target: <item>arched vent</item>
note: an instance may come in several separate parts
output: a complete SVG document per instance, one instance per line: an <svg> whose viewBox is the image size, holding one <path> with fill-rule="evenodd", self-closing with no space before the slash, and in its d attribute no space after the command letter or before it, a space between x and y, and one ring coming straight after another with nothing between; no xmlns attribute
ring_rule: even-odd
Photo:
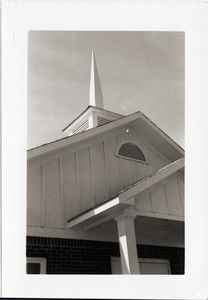
<svg viewBox="0 0 208 300"><path fill-rule="evenodd" d="M146 161L146 160L142 152L135 144L131 143L124 143L120 148L118 152L118 155L129 158L142 161Z"/></svg>

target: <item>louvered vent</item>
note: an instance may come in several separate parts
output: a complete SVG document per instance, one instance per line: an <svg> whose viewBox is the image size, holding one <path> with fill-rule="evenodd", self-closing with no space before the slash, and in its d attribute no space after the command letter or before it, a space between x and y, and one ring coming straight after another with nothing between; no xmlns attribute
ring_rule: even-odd
<svg viewBox="0 0 208 300"><path fill-rule="evenodd" d="M102 118L98 116L97 121L98 119L98 126L101 126L105 124L110 122L110 120L103 118Z"/></svg>
<svg viewBox="0 0 208 300"><path fill-rule="evenodd" d="M146 160L142 152L135 144L129 143L124 143L119 150L118 154L121 156L125 157L142 161L146 161Z"/></svg>
<svg viewBox="0 0 208 300"><path fill-rule="evenodd" d="M84 131L88 129L89 127L89 120L87 119L86 121L76 128L73 132L73 134L76 134Z"/></svg>

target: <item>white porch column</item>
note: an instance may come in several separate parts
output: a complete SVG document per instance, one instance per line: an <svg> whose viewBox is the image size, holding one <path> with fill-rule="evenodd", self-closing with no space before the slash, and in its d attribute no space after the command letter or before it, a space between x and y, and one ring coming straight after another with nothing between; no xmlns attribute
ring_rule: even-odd
<svg viewBox="0 0 208 300"><path fill-rule="evenodd" d="M114 219L118 222L117 223L119 239L119 243L121 259L122 274L140 274L138 260L135 234L134 221L135 217L123 214L119 216Z"/></svg>

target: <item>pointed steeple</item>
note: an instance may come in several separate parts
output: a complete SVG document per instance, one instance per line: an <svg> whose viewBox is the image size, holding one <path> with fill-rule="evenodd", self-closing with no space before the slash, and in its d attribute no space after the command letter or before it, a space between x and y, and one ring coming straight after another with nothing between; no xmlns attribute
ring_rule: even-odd
<svg viewBox="0 0 208 300"><path fill-rule="evenodd" d="M80 133L87 130L100 126L102 126L110 122L118 119L124 116L110 111L108 111L103 109L103 99L100 81L96 64L95 58L94 51L92 51L92 60L91 71L90 86L89 105L86 110L82 113L73 121L69 125L63 129L63 132L67 133L68 136Z"/></svg>
<svg viewBox="0 0 208 300"><path fill-rule="evenodd" d="M99 78L99 76L95 59L94 49L92 52L92 54L91 71L90 86L89 105L97 107L103 109L103 98L101 86Z"/></svg>

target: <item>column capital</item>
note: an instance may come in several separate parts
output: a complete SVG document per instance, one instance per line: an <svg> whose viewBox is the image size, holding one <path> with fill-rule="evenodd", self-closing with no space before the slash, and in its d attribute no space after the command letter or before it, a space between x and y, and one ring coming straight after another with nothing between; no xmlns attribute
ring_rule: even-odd
<svg viewBox="0 0 208 300"><path fill-rule="evenodd" d="M129 220L133 220L137 217L133 215L132 215L129 213L123 213L120 215L115 217L114 220L117 222L121 220L128 219Z"/></svg>

